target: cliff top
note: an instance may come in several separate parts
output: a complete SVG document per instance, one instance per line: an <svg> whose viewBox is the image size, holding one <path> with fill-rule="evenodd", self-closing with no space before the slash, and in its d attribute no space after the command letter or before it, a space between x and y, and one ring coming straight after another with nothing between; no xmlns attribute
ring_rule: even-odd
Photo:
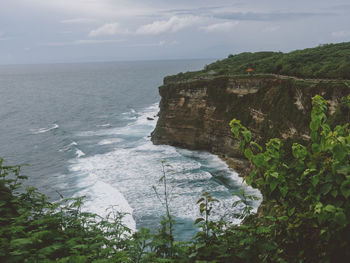
<svg viewBox="0 0 350 263"><path fill-rule="evenodd" d="M256 52L254 53L246 52L235 55L229 55L226 59L220 60L205 66L204 70L182 73L172 76L164 77L164 84L171 82L185 81L199 79L205 79L225 75L242 75L253 74L261 76L268 74L272 74L289 76L293 76L298 78L319 79L350 79L350 42L335 44L329 44L321 45L317 47L293 51L288 53L276 52ZM252 69L248 73L246 69Z"/></svg>

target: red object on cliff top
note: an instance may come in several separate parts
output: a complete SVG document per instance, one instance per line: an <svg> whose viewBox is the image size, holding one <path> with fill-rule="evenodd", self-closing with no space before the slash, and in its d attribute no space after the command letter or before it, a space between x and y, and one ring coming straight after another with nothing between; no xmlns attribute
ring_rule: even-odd
<svg viewBox="0 0 350 263"><path fill-rule="evenodd" d="M250 72L252 72L255 71L251 68L249 68L245 71Z"/></svg>

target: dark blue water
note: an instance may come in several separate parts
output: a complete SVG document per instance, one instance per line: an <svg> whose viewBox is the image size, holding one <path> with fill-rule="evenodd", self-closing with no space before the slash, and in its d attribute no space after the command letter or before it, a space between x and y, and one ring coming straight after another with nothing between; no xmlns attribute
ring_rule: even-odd
<svg viewBox="0 0 350 263"><path fill-rule="evenodd" d="M104 215L108 207L113 206L120 211L129 212L124 221L131 227L153 227L158 224L164 211L151 186L161 187L158 182L161 175L161 160L167 159L172 171L167 172L172 193L171 208L177 220L177 234L182 239L189 238L195 230L192 224L194 219L199 215L195 203L203 192L208 191L221 200L214 216L219 217L233 213L231 205L235 199L231 194L242 188L253 191L242 184L242 180L217 157L207 153L190 151L167 146L155 146L150 142L149 135L155 126L159 100L158 89L165 75L203 68L209 61L201 60L178 61L129 62L107 63L0 66L0 156L7 160L9 164L29 164L23 167L23 173L29 176L28 184L35 186L54 200L59 198L57 190L66 197L86 195L85 209ZM229 184L220 182L220 178L224 178ZM155 120L147 120L148 116Z"/></svg>

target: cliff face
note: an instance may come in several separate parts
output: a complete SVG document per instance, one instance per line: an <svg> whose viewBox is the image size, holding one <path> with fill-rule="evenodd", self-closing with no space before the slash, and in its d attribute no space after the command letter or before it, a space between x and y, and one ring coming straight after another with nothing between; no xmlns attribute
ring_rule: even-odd
<svg viewBox="0 0 350 263"><path fill-rule="evenodd" d="M213 153L225 155L229 157L241 157L238 147L238 143L234 140L228 123L234 118L241 120L242 124L251 130L256 140L262 142L269 138L276 137L287 139L291 137L295 137L307 139L308 127L310 119L311 99L314 95L319 94L329 101L331 113L341 117L346 113L340 111L341 99L350 93L350 89L344 81L333 81L299 80L292 78L282 78L274 76L239 76L234 77L221 77L183 82L166 83L158 89L161 96L159 119L156 127L152 134L152 141L156 144L167 144L197 150L205 150Z"/></svg>

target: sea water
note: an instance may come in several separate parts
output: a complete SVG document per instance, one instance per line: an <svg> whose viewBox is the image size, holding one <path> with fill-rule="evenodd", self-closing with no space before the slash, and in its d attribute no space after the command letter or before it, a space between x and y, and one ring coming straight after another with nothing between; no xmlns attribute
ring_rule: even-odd
<svg viewBox="0 0 350 263"><path fill-rule="evenodd" d="M203 68L210 60L179 60L172 61L115 62L105 63L0 66L0 156L10 164L28 164L22 168L24 174L29 176L28 184L34 186L54 200L60 199L58 192L65 197L85 196L84 209L105 217L111 207L125 214L123 222L133 230L142 227L156 228L166 211L154 188L161 194L163 186L159 180L164 174L162 166L166 160L165 170L170 196L170 210L176 221L175 230L178 239L187 240L195 233L194 220L200 215L196 202L204 192L208 192L220 201L214 209L213 218L230 220L234 223L240 222L231 215L243 210L244 206L232 207L233 203L241 197L232 194L244 190L249 194L260 196L259 192L245 185L240 177L216 156L205 152L191 151L164 145L153 145L149 137L156 124L159 100L158 89L166 75ZM259 204L259 200L250 204L256 209Z"/></svg>

